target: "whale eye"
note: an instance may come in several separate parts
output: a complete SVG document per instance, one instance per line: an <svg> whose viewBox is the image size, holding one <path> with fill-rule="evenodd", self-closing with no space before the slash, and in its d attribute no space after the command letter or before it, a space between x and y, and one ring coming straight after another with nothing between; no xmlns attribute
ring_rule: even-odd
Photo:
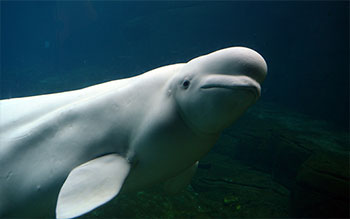
<svg viewBox="0 0 350 219"><path fill-rule="evenodd" d="M184 80L183 84L182 82L182 86L185 90L186 89L189 87L190 83L190 81L188 80Z"/></svg>

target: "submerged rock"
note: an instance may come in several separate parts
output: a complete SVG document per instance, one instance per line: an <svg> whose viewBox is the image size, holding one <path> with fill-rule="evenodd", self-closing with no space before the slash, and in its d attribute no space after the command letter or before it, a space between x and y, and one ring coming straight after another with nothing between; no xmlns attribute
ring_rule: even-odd
<svg viewBox="0 0 350 219"><path fill-rule="evenodd" d="M346 153L337 153L328 151L326 152L319 152L312 155L308 160L304 162L298 173L296 180L296 185L292 193L292 212L293 216L298 217L337 218L349 218L349 155Z"/></svg>

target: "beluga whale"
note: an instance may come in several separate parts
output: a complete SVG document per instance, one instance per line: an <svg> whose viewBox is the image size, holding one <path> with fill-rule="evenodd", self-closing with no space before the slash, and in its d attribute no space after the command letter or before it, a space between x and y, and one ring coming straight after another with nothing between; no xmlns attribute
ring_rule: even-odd
<svg viewBox="0 0 350 219"><path fill-rule="evenodd" d="M160 183L164 183L165 189L171 192L181 191L190 181L200 160L216 142L221 132L241 116L260 97L261 85L267 73L267 66L262 56L253 50L245 47L229 47L195 58L186 63L175 64L157 68L134 77L112 81L72 91L35 96L0 100L0 217L42 217L73 218L84 214L104 204L124 192L135 191Z"/></svg>

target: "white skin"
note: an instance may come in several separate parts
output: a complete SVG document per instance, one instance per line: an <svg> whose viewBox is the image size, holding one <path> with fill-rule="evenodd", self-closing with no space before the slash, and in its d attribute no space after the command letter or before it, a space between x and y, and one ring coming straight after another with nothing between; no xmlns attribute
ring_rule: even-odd
<svg viewBox="0 0 350 219"><path fill-rule="evenodd" d="M191 166L210 150L224 128L228 127L254 103L260 94L260 83L264 80L267 70L265 61L259 54L247 48L233 47L196 58L185 64L180 64L163 67L129 79L114 81L71 92L0 101L0 215L16 215L12 211L22 212L24 216L45 214L51 215L43 210L43 205L48 212L53 213L58 193L69 172L76 167L97 157L112 153L118 154L126 158L131 164L131 169L121 191L136 190L166 180L184 171ZM42 212L33 212L40 208Z"/></svg>
<svg viewBox="0 0 350 219"><path fill-rule="evenodd" d="M160 95L157 101L165 104L154 104L161 107L154 108L146 118L139 128L143 130L133 140L133 148L135 148L135 159L137 164L129 176L124 190L130 187L140 188L152 184L156 181L161 181L177 174L192 165L210 150L224 128L228 127L256 101L260 94L260 83L264 80L267 69L266 64L262 57L254 51L244 48L231 48L197 58L184 65L168 84L159 91ZM133 176L138 179L134 181Z"/></svg>

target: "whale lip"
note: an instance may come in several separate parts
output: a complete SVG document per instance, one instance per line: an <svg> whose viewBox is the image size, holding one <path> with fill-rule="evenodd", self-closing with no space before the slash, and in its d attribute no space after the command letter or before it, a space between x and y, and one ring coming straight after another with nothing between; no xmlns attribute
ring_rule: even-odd
<svg viewBox="0 0 350 219"><path fill-rule="evenodd" d="M206 84L199 87L202 89L223 89L236 90L240 91L244 90L249 92L253 94L256 98L260 97L260 90L258 87L251 85L237 85L219 84Z"/></svg>
<svg viewBox="0 0 350 219"><path fill-rule="evenodd" d="M210 75L203 80L200 86L200 88L205 90L208 89L225 89L239 91L247 91L253 94L256 98L260 97L261 90L260 92L261 87L260 84L253 79L249 77L245 76L222 75L221 75Z"/></svg>

